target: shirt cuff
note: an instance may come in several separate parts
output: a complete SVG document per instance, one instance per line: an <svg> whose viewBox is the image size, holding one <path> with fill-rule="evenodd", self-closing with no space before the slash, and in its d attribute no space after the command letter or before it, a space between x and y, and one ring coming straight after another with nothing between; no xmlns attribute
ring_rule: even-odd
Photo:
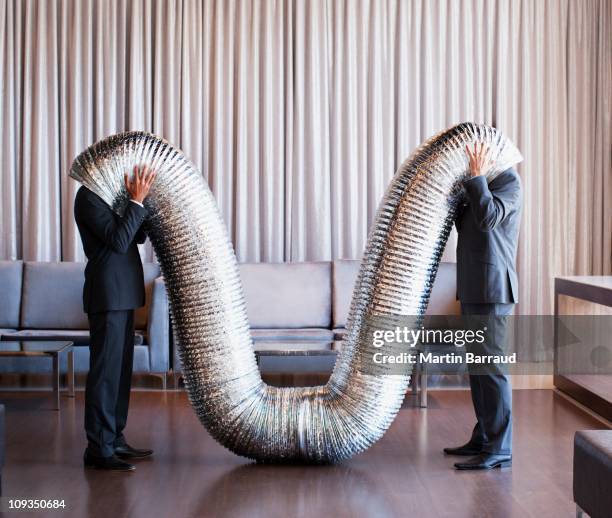
<svg viewBox="0 0 612 518"><path fill-rule="evenodd" d="M133 199L130 199L130 201L144 208L144 205L141 203Z"/></svg>

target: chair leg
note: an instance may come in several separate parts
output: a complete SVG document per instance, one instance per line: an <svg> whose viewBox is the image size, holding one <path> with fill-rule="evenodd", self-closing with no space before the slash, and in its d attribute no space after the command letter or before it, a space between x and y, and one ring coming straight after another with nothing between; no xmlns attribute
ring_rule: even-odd
<svg viewBox="0 0 612 518"><path fill-rule="evenodd" d="M53 389L54 407L55 411L60 409L60 396L59 387L60 383L59 376L59 354L55 353L52 357L53 367Z"/></svg>
<svg viewBox="0 0 612 518"><path fill-rule="evenodd" d="M180 382L181 374L176 372L174 372L172 378L173 376L173 387L176 391L177 390L180 388Z"/></svg>
<svg viewBox="0 0 612 518"><path fill-rule="evenodd" d="M411 389L412 395L414 399L415 406L418 398L418 382L420 374L420 365L417 359L417 362L415 362L411 377Z"/></svg>
<svg viewBox="0 0 612 518"><path fill-rule="evenodd" d="M67 362L68 393L70 397L75 397L75 385L74 362L74 353L72 349L68 351Z"/></svg>
<svg viewBox="0 0 612 518"><path fill-rule="evenodd" d="M428 404L427 383L427 366L424 362L421 367L420 374L420 408L426 408Z"/></svg>

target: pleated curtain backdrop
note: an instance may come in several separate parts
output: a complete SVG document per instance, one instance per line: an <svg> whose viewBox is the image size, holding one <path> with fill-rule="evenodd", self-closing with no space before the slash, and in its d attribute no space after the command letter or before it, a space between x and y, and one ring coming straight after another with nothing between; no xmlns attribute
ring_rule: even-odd
<svg viewBox="0 0 612 518"><path fill-rule="evenodd" d="M369 1L317 0L205 1L191 0L0 0L0 162L1 184L0 258L49 261L85 259L71 210L78 185L66 175L72 160L82 149L105 136L125 130L146 130L162 136L185 151L209 182L227 224L240 261L291 261L360 258L376 207L397 166L427 137L465 119L495 125L509 135L523 151L526 160L519 167L525 189L525 207L518 262L521 288L520 313L550 313L554 275L612 273L612 174L611 170L612 8L609 0L453 0ZM453 238L445 256L453 259ZM142 256L153 258L148 244Z"/></svg>

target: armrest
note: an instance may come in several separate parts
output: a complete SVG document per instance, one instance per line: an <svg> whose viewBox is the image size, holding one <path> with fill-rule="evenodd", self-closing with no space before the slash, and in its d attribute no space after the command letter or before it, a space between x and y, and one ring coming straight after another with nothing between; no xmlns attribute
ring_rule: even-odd
<svg viewBox="0 0 612 518"><path fill-rule="evenodd" d="M149 350L151 372L165 372L169 370L169 310L167 294L163 278L159 277L154 280L152 289L151 302L148 318L147 335Z"/></svg>

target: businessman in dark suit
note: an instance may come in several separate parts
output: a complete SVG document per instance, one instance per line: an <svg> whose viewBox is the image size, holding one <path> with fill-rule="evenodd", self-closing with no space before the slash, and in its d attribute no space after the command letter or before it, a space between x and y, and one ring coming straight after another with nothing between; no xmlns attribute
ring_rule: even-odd
<svg viewBox="0 0 612 518"><path fill-rule="evenodd" d="M480 328L487 328L485 342L474 349L475 354L490 355L503 355L507 320L518 300L518 282L515 265L522 204L521 182L518 173L512 168L505 170L488 183L485 175L490 167L489 151L486 146L476 144L473 150L467 149L470 166L470 178L465 181L466 203L461 207L456 222L458 233L457 258L457 294L465 320L480 323ZM461 447L443 449L446 454L473 457L465 462L455 463L457 469L486 469L510 466L512 457L512 396L510 382L502 367L494 365L489 367L478 366L470 368L470 388L477 421L469 441Z"/></svg>
<svg viewBox="0 0 612 518"><path fill-rule="evenodd" d="M74 214L87 258L83 296L84 311L88 314L90 329L90 366L87 378L85 400L85 428L88 444L84 457L85 467L132 472L135 467L126 460L151 456L153 450L137 449L128 445L123 434L127 419L132 374L134 341L134 309L143 306L145 301L143 270L137 244L145 242L146 236L141 226L147 214L143 203L155 178L155 173L136 168L131 182L125 174L125 183L130 199L123 217L117 216L102 199L84 186L80 187L75 199Z"/></svg>

